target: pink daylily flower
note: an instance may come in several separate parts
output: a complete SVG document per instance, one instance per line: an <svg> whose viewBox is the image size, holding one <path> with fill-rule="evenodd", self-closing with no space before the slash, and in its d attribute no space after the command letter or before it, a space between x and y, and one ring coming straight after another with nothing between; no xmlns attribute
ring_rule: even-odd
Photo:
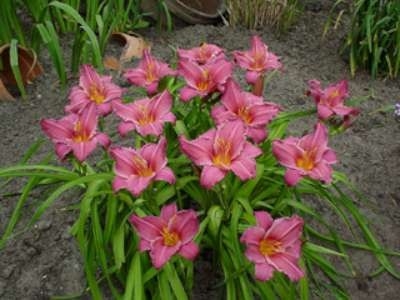
<svg viewBox="0 0 400 300"><path fill-rule="evenodd" d="M138 232L140 237L139 248L140 251L149 251L151 260L154 267L158 269L168 262L173 255L177 254L189 260L194 260L199 252L199 248L193 241L194 236L196 235L199 229L199 225L195 211L191 209L178 211L176 204L170 204L162 207L160 216L149 216L141 217L134 215L130 216L130 221Z"/></svg>
<svg viewBox="0 0 400 300"><path fill-rule="evenodd" d="M194 140L188 141L185 137L181 136L179 138L181 149L196 165L203 167L201 174L200 181L201 185L208 189L212 188L216 184L222 180L229 171L233 171L241 180L246 180L252 178L256 175L256 166L255 157L259 156L262 152L259 148L246 141L245 133L245 129L241 121L234 121L232 122L227 122L217 127L217 129L211 129Z"/></svg>
<svg viewBox="0 0 400 300"><path fill-rule="evenodd" d="M191 49L178 49L178 55L180 60L185 59L190 60L202 65L215 62L217 60L225 58L224 51L223 49L213 44L202 43L200 47L196 47Z"/></svg>
<svg viewBox="0 0 400 300"><path fill-rule="evenodd" d="M179 60L179 73L186 81L187 85L181 89L180 94L181 100L185 102L196 96L204 97L218 90L223 92L225 83L231 76L232 70L232 66L230 62L221 59L210 64L204 65L198 65L197 63L190 60Z"/></svg>
<svg viewBox="0 0 400 300"><path fill-rule="evenodd" d="M114 170L116 176L113 182L113 188L116 192L121 189L126 189L131 192L134 196L138 196L148 185L154 181L165 181L171 184L175 183L175 177L171 169L167 167L166 148L166 142L165 138L161 138L157 144L147 144L137 150L131 148L121 147L115 147L110 150L110 154L116 162Z"/></svg>
<svg viewBox="0 0 400 300"><path fill-rule="evenodd" d="M280 109L278 105L270 102L264 102L262 97L255 96L254 94L240 90L240 88L237 83L232 80L229 80L226 85L226 89L221 99L221 105L214 106L211 112L212 117L217 125L221 124L227 121L232 121L237 120L241 121L247 130L247 136L251 138L254 142L259 143L263 141L267 136L266 126L278 113Z"/></svg>
<svg viewBox="0 0 400 300"><path fill-rule="evenodd" d="M158 85L160 80L164 77L169 75L174 76L176 75L176 71L170 68L167 64L156 59L151 55L149 50L145 49L143 52L143 57L139 63L138 68L132 68L127 70L124 76L129 82L135 85L146 88L147 93L151 95L157 92Z"/></svg>
<svg viewBox="0 0 400 300"><path fill-rule="evenodd" d="M282 272L288 276L292 281L296 281L304 276L303 270L299 267L298 262L301 250L301 239L303 224L303 219L297 216L280 218L273 220L271 216L266 212L262 211L256 211L255 214L257 225L246 229L241 237L240 241L246 244L247 248L245 252L246 257L255 264L255 276L257 280L264 281L271 279L275 270Z"/></svg>
<svg viewBox="0 0 400 300"><path fill-rule="evenodd" d="M97 110L98 115L103 116L108 115L112 110L112 104L113 102L121 99L124 90L112 82L112 76L100 76L91 65L83 65L80 70L80 74L79 85L72 88L69 96L70 104L65 107L65 111L68 113L75 113L79 114L88 106L94 104Z"/></svg>
<svg viewBox="0 0 400 300"><path fill-rule="evenodd" d="M253 36L251 40L251 49L247 51L235 51L233 52L236 63L242 68L247 69L246 76L246 81L250 84L255 84L260 76L261 76L267 71L275 69L280 69L282 65L277 56L273 53L268 50L268 46L264 44L259 36Z"/></svg>
<svg viewBox="0 0 400 300"><path fill-rule="evenodd" d="M118 126L119 133L123 136L132 130L136 130L141 136L151 135L160 136L163 131L163 126L165 122L169 122L174 123L176 119L174 115L171 113L172 103L172 98L168 91L164 91L164 92L151 98L141 99L129 104L124 104L120 102L114 103L114 109L117 115L121 117L124 121Z"/></svg>
<svg viewBox="0 0 400 300"><path fill-rule="evenodd" d="M55 145L56 154L62 161L71 151L79 161L84 161L88 156L96 147L98 143L107 148L110 144L110 139L103 133L97 133L97 119L96 108L94 105L90 105L87 109L82 112L82 115L72 114L66 116L59 120L49 119L44 119L40 122L42 129L48 137L49 136Z"/></svg>
<svg viewBox="0 0 400 300"><path fill-rule="evenodd" d="M324 89L321 88L321 83L316 80L311 80L308 82L309 88L308 94L312 96L317 105L318 116L321 120L325 120L329 118L334 115L343 116L347 124L350 116L355 116L359 114L359 110L358 109L345 106L344 103L345 99L349 97L348 90L348 83L345 79L335 84L330 85Z"/></svg>
<svg viewBox="0 0 400 300"><path fill-rule="evenodd" d="M330 183L332 179L332 170L331 165L337 162L336 155L334 151L328 147L328 135L326 127L320 123L318 123L314 132L310 134L306 135L301 138L290 137L283 140L276 140L273 142L272 149L273 153L280 163L287 168L285 175L285 180L288 185L291 186L295 185L303 176L308 176L316 180L320 180L326 183Z"/></svg>

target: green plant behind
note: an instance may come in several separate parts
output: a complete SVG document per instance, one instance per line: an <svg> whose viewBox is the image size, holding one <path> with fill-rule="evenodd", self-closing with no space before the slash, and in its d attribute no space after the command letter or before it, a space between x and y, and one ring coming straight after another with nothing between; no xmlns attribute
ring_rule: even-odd
<svg viewBox="0 0 400 300"><path fill-rule="evenodd" d="M351 72L353 76L359 67L363 67L369 69L373 78L381 74L393 78L398 76L400 67L400 1L396 0L356 0L352 6L351 29L347 36L345 45L345 49L349 50Z"/></svg>

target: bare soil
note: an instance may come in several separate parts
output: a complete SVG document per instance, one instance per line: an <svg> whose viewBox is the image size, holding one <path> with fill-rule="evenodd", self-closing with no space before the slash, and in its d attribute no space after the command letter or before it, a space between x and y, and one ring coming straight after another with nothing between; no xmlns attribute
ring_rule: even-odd
<svg viewBox="0 0 400 300"><path fill-rule="evenodd" d="M153 44L152 51L156 57L168 61L174 57L172 49L178 47L187 48L196 46L205 41L224 47L227 51L247 49L251 35L258 34L269 46L271 50L280 56L284 65L284 70L270 81L265 92L266 99L279 103L289 110L313 108L313 101L305 96L306 82L314 78L321 80L324 85L348 78L352 97L367 97L360 105L362 112L350 129L329 142L337 152L340 162L336 168L347 173L352 181L370 201L370 204L360 203L361 210L369 217L371 227L385 247L400 251L400 123L394 119L393 112L375 112L384 106L393 105L400 100L400 80L372 79L366 72L360 71L355 78L351 78L347 63L339 51L345 33L346 23L339 30L330 32L325 39L321 38L322 30L331 2L308 1L304 12L288 34L277 38L270 29L264 28L257 31L223 26L187 26L170 33L148 29L141 34ZM68 231L77 215L65 209L69 204L78 202L76 195L70 194L59 200L34 227L10 241L0 253L0 299L10 300L17 299L47 299L55 295L78 294L85 289L85 283L81 257L74 241ZM35 141L44 137L38 124L41 118L60 118L67 100L67 90L61 90L57 82L57 76L46 53L42 53L40 58L46 73L28 87L28 99L0 103L0 167L10 166L18 162L27 148ZM369 254L356 250L352 254L358 275L346 283L353 299L381 299L392 300L399 298L400 282L387 274L372 278L367 275L377 268L377 263ZM192 299L220 299L219 292L212 289L215 283L211 266L204 258L197 266L196 277L197 285ZM6 190L0 192L0 233L4 230L18 196L3 193L19 191L22 182L15 182ZM26 203L23 219L27 219L35 206L42 199L43 193L37 193ZM291 130L298 135L311 128L311 123L301 122ZM52 146L48 143L40 153L39 158L43 156ZM327 213L326 218L334 224L335 218ZM400 260L393 260L399 270ZM323 215L326 211L323 207L319 209ZM74 77L70 85L77 83Z"/></svg>

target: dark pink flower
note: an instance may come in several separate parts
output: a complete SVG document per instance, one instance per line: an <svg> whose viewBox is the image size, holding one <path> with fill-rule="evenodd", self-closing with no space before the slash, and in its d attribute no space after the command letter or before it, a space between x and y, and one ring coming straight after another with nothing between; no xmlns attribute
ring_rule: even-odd
<svg viewBox="0 0 400 300"><path fill-rule="evenodd" d="M267 71L276 69L280 69L282 66L277 56L271 52L268 51L268 46L263 43L260 37L254 35L251 40L251 49L247 51L234 51L234 56L235 60L240 67L247 70L246 77L246 81L251 84L255 84L259 77L263 75Z"/></svg>
<svg viewBox="0 0 400 300"><path fill-rule="evenodd" d="M332 178L332 169L330 165L337 162L335 152L328 147L328 135L326 127L320 123L318 123L314 132L299 138L290 137L283 140L276 140L273 142L272 149L273 153L280 163L287 168L285 175L285 180L288 185L293 186L304 176L308 176L313 179L320 180L326 183L330 183Z"/></svg>
<svg viewBox="0 0 400 300"><path fill-rule="evenodd" d="M141 217L134 215L131 216L130 221L138 232L140 237L139 248L140 251L150 251L150 256L153 266L158 269L168 262L173 255L177 254L189 260L194 260L199 251L198 247L193 241L194 236L196 235L199 229L199 226L195 210L190 209L177 211L176 204L170 204L162 207L160 216L149 216Z"/></svg>
<svg viewBox="0 0 400 300"><path fill-rule="evenodd" d="M248 259L255 264L255 276L257 280L265 281L272 278L274 270L282 272L288 276L292 281L296 281L303 277L304 273L298 265L301 249L301 239L303 225L303 221L300 217L296 216L280 218L273 220L271 216L266 212L262 211L256 211L255 214L257 225L246 230L241 237L240 241L246 244L247 248L245 254Z"/></svg>
<svg viewBox="0 0 400 300"><path fill-rule="evenodd" d="M200 180L201 185L209 189L222 180L229 171L233 171L241 180L246 180L256 176L256 166L255 157L259 156L262 152L259 148L246 141L245 129L241 121L234 121L232 122L227 122L217 127L217 129L212 129L201 135L195 140L189 141L182 136L179 138L182 151L197 165L203 167Z"/></svg>
<svg viewBox="0 0 400 300"><path fill-rule="evenodd" d="M65 107L65 111L69 113L75 113L79 114L89 105L95 104L98 115L104 116L110 113L112 109L111 103L122 98L123 89L111 82L112 78L111 76L100 76L91 65L83 65L80 70L79 86L73 87L69 95L70 104Z"/></svg>
<svg viewBox="0 0 400 300"><path fill-rule="evenodd" d="M116 163L114 170L116 176L113 182L113 188L116 192L121 189L126 189L136 196L138 196L152 181L165 181L171 184L175 183L175 177L171 169L167 167L166 148L166 140L162 137L158 143L159 144L147 144L137 150L131 148L119 147L111 148L110 153Z"/></svg>
<svg viewBox="0 0 400 300"><path fill-rule="evenodd" d="M180 94L181 99L186 102L196 96L204 97L216 91L224 91L224 85L231 76L232 70L232 64L222 59L206 65L199 65L195 62L188 60L179 60L179 73L186 81L187 85L181 89Z"/></svg>
<svg viewBox="0 0 400 300"><path fill-rule="evenodd" d="M164 91L164 92L151 98L141 99L129 104L124 104L120 102L114 103L114 109L117 115L121 117L123 121L118 128L121 135L123 135L132 130L136 130L141 136L152 135L159 136L163 131L163 126L165 122L169 122L174 123L176 119L174 115L171 113L172 103L172 98L168 91Z"/></svg>
<svg viewBox="0 0 400 300"><path fill-rule="evenodd" d="M157 92L158 85L160 80L164 77L169 75L174 76L176 75L176 71L172 70L167 64L160 61L156 59L151 55L149 50L145 49L143 52L143 57L139 63L138 68L128 69L124 76L129 82L135 85L146 88L148 94L152 95Z"/></svg>
<svg viewBox="0 0 400 300"><path fill-rule="evenodd" d="M212 116L217 125L221 124L227 121L232 121L237 120L241 121L247 130L247 136L257 143L262 142L267 136L266 125L276 116L279 111L279 106L270 102L264 102L262 97L256 96L249 92L241 91L239 86L233 80L229 80L226 85L226 89L221 99L221 105L214 106L211 113Z"/></svg>
<svg viewBox="0 0 400 300"><path fill-rule="evenodd" d="M225 57L223 49L215 45L211 44L203 43L200 47L196 47L188 50L184 49L178 49L178 55L180 60L185 59L193 61L201 65L212 63L220 59L224 59Z"/></svg>
<svg viewBox="0 0 400 300"><path fill-rule="evenodd" d="M335 115L344 117L347 124L350 116L355 116L359 114L359 110L355 108L348 107L344 105L344 101L348 98L348 83L345 79L335 84L330 85L326 88L322 89L319 81L315 80L311 80L308 82L309 88L308 94L312 96L317 105L318 115L321 120L325 120Z"/></svg>
<svg viewBox="0 0 400 300"><path fill-rule="evenodd" d="M40 122L42 129L48 137L49 136L55 145L57 156L62 160L72 151L75 157L80 161L84 161L87 157L96 147L98 143L106 148L110 145L110 140L105 134L97 132L97 120L96 107L91 105L81 113L83 115L71 114L59 120L49 119L44 119Z"/></svg>

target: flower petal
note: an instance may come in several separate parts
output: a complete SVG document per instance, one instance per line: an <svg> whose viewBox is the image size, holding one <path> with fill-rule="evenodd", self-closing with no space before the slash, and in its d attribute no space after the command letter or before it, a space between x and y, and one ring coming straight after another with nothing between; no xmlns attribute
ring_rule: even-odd
<svg viewBox="0 0 400 300"><path fill-rule="evenodd" d="M213 166L204 166L204 167L201 173L200 184L207 189L209 189L219 182L225 177L226 173L227 172Z"/></svg>
<svg viewBox="0 0 400 300"><path fill-rule="evenodd" d="M255 278L261 281L266 281L272 278L273 276L274 269L267 263L262 263L258 264L259 263L255 264Z"/></svg>
<svg viewBox="0 0 400 300"><path fill-rule="evenodd" d="M287 169L284 176L285 181L289 186L293 186L297 184L298 182L303 176L300 171L293 169Z"/></svg>
<svg viewBox="0 0 400 300"><path fill-rule="evenodd" d="M185 258L192 261L195 259L199 252L199 247L194 242L190 242L182 246L178 254Z"/></svg>
<svg viewBox="0 0 400 300"><path fill-rule="evenodd" d="M273 220L271 216L268 212L262 211L255 211L254 214L257 222L257 226L261 227L264 231L268 230L273 223Z"/></svg>
<svg viewBox="0 0 400 300"><path fill-rule="evenodd" d="M304 274L303 270L299 267L297 262L293 260L290 256L286 256L284 253L280 253L275 255L271 257L269 257L269 259L271 263L277 270L282 272L286 274L292 281L297 281L304 276Z"/></svg>

